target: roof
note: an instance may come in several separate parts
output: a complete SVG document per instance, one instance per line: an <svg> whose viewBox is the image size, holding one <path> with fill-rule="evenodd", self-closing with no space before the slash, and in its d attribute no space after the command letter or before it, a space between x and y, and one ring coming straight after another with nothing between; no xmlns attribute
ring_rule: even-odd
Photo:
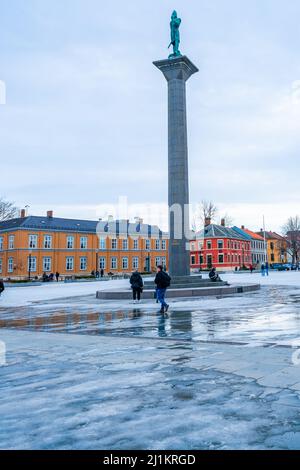
<svg viewBox="0 0 300 470"><path fill-rule="evenodd" d="M202 230L196 233L196 238L226 238L238 240L249 240L249 237L244 234L240 233L229 227L225 227L220 225L211 224L207 226Z"/></svg>
<svg viewBox="0 0 300 470"><path fill-rule="evenodd" d="M234 227L234 229L238 229L239 231L243 232L247 235L252 239L258 240L259 241L264 241L264 237L248 229L244 228L242 228Z"/></svg>
<svg viewBox="0 0 300 470"><path fill-rule="evenodd" d="M93 221L77 219L69 219L52 217L30 216L22 218L18 218L0 222L0 232L10 231L19 229L39 231L65 231L69 232L104 233L111 233L124 234L137 235L142 234L146 236L155 235L165 237L167 234L161 231L158 226L153 226L141 223L129 223L129 221L124 221L120 220L110 222L106 221Z"/></svg>
<svg viewBox="0 0 300 470"><path fill-rule="evenodd" d="M258 232L255 232L259 235L263 237L265 233L265 238L268 240L285 240L285 238L284 237L280 235L275 232L269 231L262 231Z"/></svg>

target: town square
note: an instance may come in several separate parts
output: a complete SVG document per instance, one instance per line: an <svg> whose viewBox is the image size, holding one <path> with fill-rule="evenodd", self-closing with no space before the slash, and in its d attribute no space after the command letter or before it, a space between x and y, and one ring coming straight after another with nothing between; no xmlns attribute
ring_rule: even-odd
<svg viewBox="0 0 300 470"><path fill-rule="evenodd" d="M62 3L13 0L2 5L3 21L0 36L4 51L0 69L0 399L0 451L7 459L21 451L42 452L71 451L65 457L70 460L74 451L98 451L104 465L119 465L132 468L146 462L153 466L198 464L204 450L216 456L222 451L300 451L300 198L298 178L300 63L296 20L300 7L293 0L245 2L243 9L237 0L157 2L132 1L124 7L124 2L68 1Z"/></svg>

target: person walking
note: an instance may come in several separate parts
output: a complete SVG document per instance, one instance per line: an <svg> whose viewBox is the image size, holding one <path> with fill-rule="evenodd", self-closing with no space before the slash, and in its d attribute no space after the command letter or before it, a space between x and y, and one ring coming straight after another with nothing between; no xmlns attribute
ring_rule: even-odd
<svg viewBox="0 0 300 470"><path fill-rule="evenodd" d="M104 276L104 269L102 268L100 272L101 278L105 277Z"/></svg>
<svg viewBox="0 0 300 470"><path fill-rule="evenodd" d="M249 268L250 270L251 275L252 274L254 269L254 266L251 264Z"/></svg>
<svg viewBox="0 0 300 470"><path fill-rule="evenodd" d="M157 298L161 305L160 313L164 314L165 312L166 314L170 306L166 303L165 298L166 292L171 283L171 278L163 269L163 265L162 267L161 265L157 267L157 273L155 279Z"/></svg>
<svg viewBox="0 0 300 470"><path fill-rule="evenodd" d="M265 274L265 266L263 262L261 265L261 274L264 278Z"/></svg>
<svg viewBox="0 0 300 470"><path fill-rule="evenodd" d="M4 283L2 279L0 279L0 298L3 291L4 293L5 288Z"/></svg>
<svg viewBox="0 0 300 470"><path fill-rule="evenodd" d="M55 277L56 277L56 281L59 282L59 278L60 274L59 272L56 272Z"/></svg>
<svg viewBox="0 0 300 470"><path fill-rule="evenodd" d="M266 261L265 266L265 272L266 276L269 276L269 265L268 261Z"/></svg>
<svg viewBox="0 0 300 470"><path fill-rule="evenodd" d="M141 296L141 294L143 290L143 286L144 286L142 277L138 271L134 271L136 272L133 272L130 278L130 282L133 294L133 302L135 303L140 302Z"/></svg>

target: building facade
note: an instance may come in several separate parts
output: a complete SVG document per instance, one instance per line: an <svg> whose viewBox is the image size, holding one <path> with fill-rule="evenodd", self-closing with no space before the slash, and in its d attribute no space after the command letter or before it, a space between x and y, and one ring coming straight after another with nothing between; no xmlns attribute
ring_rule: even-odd
<svg viewBox="0 0 300 470"><path fill-rule="evenodd" d="M243 234L239 234L231 228L225 226L225 221L222 221L222 225L211 224L209 220L203 230L195 234L195 239L190 242L191 260L191 270L195 272L205 269L206 270L214 267L220 270L234 270L238 268L249 267L252 261L251 256L251 240Z"/></svg>
<svg viewBox="0 0 300 470"><path fill-rule="evenodd" d="M275 232L269 231L265 231L261 230L258 234L266 239L267 249L267 259L269 264L278 263L287 263L288 259L287 252L288 247L288 243L286 239L280 235Z"/></svg>
<svg viewBox="0 0 300 470"><path fill-rule="evenodd" d="M232 228L239 233L243 234L250 240L251 244L251 260L253 267L259 267L266 262L267 252L267 248L263 236L259 235L256 233L248 229L243 226L240 228L236 226Z"/></svg>
<svg viewBox="0 0 300 470"><path fill-rule="evenodd" d="M48 274L58 272L63 276L83 276L90 275L92 271L99 271L103 269L105 273L129 273L136 269L142 272L153 272L158 264L168 267L168 239L167 234L160 231L158 227L145 224L140 220L134 223L127 221L96 222L92 221L57 218L53 217L53 212L49 211L45 217L31 216L26 217L22 210L22 217L8 221L0 222L0 278L25 279L29 277L41 277L44 273Z"/></svg>

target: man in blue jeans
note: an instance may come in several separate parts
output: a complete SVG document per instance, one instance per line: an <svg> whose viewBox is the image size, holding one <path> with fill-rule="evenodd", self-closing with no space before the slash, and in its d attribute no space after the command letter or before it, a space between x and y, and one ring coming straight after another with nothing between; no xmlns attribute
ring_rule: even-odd
<svg viewBox="0 0 300 470"><path fill-rule="evenodd" d="M163 266L158 266L157 268L157 272L155 280L156 287L157 298L161 305L161 308L160 313L164 314L164 313L168 312L169 306L165 301L165 297L167 289L170 285L171 279L169 275L165 272L163 270Z"/></svg>

